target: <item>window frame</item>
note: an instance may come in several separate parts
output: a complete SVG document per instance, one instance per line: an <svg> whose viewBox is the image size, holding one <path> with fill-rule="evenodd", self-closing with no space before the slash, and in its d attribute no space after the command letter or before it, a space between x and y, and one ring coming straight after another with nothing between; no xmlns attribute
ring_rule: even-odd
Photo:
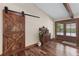
<svg viewBox="0 0 79 59"><path fill-rule="evenodd" d="M64 24L60 23L57 23L56 26L57 27L56 30L56 35L64 35L64 30ZM62 28L63 30L59 30L61 31L58 33L58 26L59 24L63 26ZM61 29L61 27L59 28L60 29Z"/></svg>
<svg viewBox="0 0 79 59"><path fill-rule="evenodd" d="M75 23L77 27L77 23L76 20L62 20L60 21L56 21L55 24L55 37L59 36L62 37L75 37L73 38L77 37L77 31L78 31L76 26L76 36L66 36L66 24ZM57 35L57 24L59 24L57 23L64 24L64 35Z"/></svg>
<svg viewBox="0 0 79 59"><path fill-rule="evenodd" d="M72 23L66 23L66 36L75 37L77 36L76 29L76 23L74 22ZM73 24L75 24L75 34L76 35L72 36L73 31L72 33L72 27L71 26ZM70 31L69 29L70 32L69 33L71 34L67 35L67 25L70 25L69 28L70 26ZM73 28L74 30L74 27Z"/></svg>

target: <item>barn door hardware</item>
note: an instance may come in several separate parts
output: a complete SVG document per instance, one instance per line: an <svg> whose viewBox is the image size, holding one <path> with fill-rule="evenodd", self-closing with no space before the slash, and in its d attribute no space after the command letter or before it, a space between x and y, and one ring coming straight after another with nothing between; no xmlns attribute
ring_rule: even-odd
<svg viewBox="0 0 79 59"><path fill-rule="evenodd" d="M24 13L24 11L20 12L15 11L11 10L10 11L6 5L4 8L5 13L8 13L8 11L18 13L23 15L24 16L25 15L37 18L39 18L41 17L29 14Z"/></svg>

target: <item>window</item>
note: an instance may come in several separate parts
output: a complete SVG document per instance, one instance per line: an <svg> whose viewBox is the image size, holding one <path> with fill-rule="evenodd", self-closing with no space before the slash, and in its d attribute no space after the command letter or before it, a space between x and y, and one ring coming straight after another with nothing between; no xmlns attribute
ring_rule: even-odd
<svg viewBox="0 0 79 59"><path fill-rule="evenodd" d="M64 35L64 24L58 23L57 26L57 35Z"/></svg>
<svg viewBox="0 0 79 59"><path fill-rule="evenodd" d="M66 36L70 36L70 34L71 32L70 33L71 28L71 26L70 28L71 24L66 24Z"/></svg>
<svg viewBox="0 0 79 59"><path fill-rule="evenodd" d="M71 24L66 24L66 36L71 36L75 37L76 35L76 23L69 23Z"/></svg>

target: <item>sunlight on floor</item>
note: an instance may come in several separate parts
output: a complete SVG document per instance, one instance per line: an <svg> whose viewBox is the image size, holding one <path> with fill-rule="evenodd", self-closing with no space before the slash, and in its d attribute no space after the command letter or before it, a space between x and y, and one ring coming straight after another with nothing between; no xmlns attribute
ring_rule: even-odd
<svg viewBox="0 0 79 59"><path fill-rule="evenodd" d="M63 56L61 55L68 56L76 56L77 54L77 49L75 48L63 45L64 44L57 43L56 50L56 55L58 55Z"/></svg>

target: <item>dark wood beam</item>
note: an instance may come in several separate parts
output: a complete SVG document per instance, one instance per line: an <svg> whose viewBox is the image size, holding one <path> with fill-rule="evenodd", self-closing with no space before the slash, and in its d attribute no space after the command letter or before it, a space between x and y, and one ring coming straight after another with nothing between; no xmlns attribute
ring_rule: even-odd
<svg viewBox="0 0 79 59"><path fill-rule="evenodd" d="M71 19L72 18L73 20L74 16L69 4L67 3L63 3L64 6L68 12Z"/></svg>

